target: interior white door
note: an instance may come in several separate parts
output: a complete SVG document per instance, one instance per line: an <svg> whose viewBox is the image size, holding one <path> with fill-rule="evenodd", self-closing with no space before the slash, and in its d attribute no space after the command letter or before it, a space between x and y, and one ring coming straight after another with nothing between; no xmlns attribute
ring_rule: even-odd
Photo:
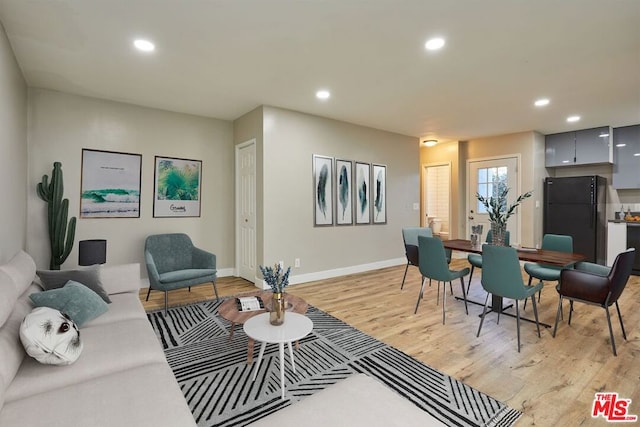
<svg viewBox="0 0 640 427"><path fill-rule="evenodd" d="M256 153L255 140L239 145L236 151L236 186L237 204L236 208L237 216L236 220L237 228L237 253L236 253L239 276L255 284L256 272Z"/></svg>
<svg viewBox="0 0 640 427"><path fill-rule="evenodd" d="M510 189L508 194L507 205L513 204L519 194L518 183L518 157L508 157L487 160L469 161L468 168L469 183L468 188L468 195L467 240L470 235L471 225L483 224L483 233L482 240L483 243L490 228L490 220L485 208L476 198L476 193L489 197L495 194L505 185ZM508 221L507 229L510 233L510 241L512 245L520 242L519 233L518 208Z"/></svg>

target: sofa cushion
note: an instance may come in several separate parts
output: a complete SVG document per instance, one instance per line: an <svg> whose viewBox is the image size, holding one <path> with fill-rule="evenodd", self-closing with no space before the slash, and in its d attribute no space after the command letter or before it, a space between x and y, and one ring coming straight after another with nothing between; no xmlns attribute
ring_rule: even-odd
<svg viewBox="0 0 640 427"><path fill-rule="evenodd" d="M14 378L26 354L23 347L20 342L19 333L20 325L25 316L30 313L33 307L28 297L29 294L40 289L37 285L33 284L24 291L14 304L14 308L9 317L0 328L0 410L4 400L5 392Z"/></svg>
<svg viewBox="0 0 640 427"><path fill-rule="evenodd" d="M108 305L99 295L87 287L77 282L70 280L64 287L50 290L30 295L30 298L36 307L47 307L58 310L67 315L79 328L87 322L99 316L108 310Z"/></svg>
<svg viewBox="0 0 640 427"><path fill-rule="evenodd" d="M101 285L99 271L99 266L94 266L89 268L72 270L38 270L37 274L41 280L44 289L49 290L63 287L70 279L88 287L99 295L105 302L110 303L111 301L108 295Z"/></svg>
<svg viewBox="0 0 640 427"><path fill-rule="evenodd" d="M13 380L7 387L5 398L5 403L31 395L45 392L84 381L89 381L101 376L156 362L167 362L158 340L148 320L136 319L83 328L80 333L84 348L81 356L73 365L56 367L43 365L30 358L25 358Z"/></svg>
<svg viewBox="0 0 640 427"><path fill-rule="evenodd" d="M112 301L107 312L92 320L83 325L82 330L98 325L112 323L126 320L139 319L146 320L147 316L145 312L137 292L135 293L125 293L110 295Z"/></svg>
<svg viewBox="0 0 640 427"><path fill-rule="evenodd" d="M138 293L140 288L140 263L129 263L131 264L115 265L101 265L99 269L100 281L106 292L110 295L129 292L133 292Z"/></svg>
<svg viewBox="0 0 640 427"><path fill-rule="evenodd" d="M71 364L77 360L82 351L82 342L79 335L79 329L71 319L58 310L47 307L37 307L23 319L20 329L20 339L28 355L43 364L64 366Z"/></svg>
<svg viewBox="0 0 640 427"><path fill-rule="evenodd" d="M99 427L112 426L161 427L195 427L195 422L181 391L171 371L166 362L148 365L103 376L96 376L89 381L81 382L40 394L36 394L11 402L7 401L0 415L0 427L41 427L64 426ZM125 354L133 353L129 348ZM77 363L68 368L77 367ZM54 414L47 417L47 413Z"/></svg>
<svg viewBox="0 0 640 427"><path fill-rule="evenodd" d="M35 272L35 264L32 258L24 251L20 251L8 262L0 267L0 326L2 326L13 310L14 305L19 296L29 287L33 280Z"/></svg>

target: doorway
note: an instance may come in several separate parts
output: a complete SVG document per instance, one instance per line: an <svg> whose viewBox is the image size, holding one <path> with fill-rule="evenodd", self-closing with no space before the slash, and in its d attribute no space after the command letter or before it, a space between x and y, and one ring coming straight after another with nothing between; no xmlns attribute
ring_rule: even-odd
<svg viewBox="0 0 640 427"><path fill-rule="evenodd" d="M236 168L236 263L238 275L252 283L256 283L256 141L253 139L236 146L235 158Z"/></svg>
<svg viewBox="0 0 640 427"><path fill-rule="evenodd" d="M483 225L482 241L484 242L487 234L490 229L490 222L485 206L476 199L476 192L486 197L491 197L506 186L510 189L507 198L507 205L513 204L519 193L519 185L518 168L519 160L517 156L510 157L473 160L467 162L468 189L467 200L468 213L466 224L466 238L470 237L471 225ZM516 244L520 242L520 217L517 209L507 222L507 229L510 234L510 244Z"/></svg>
<svg viewBox="0 0 640 427"><path fill-rule="evenodd" d="M422 197L424 214L421 220L421 227L432 226L435 232L445 239L450 235L450 225L451 163L443 163L441 164L429 164L423 166L423 193Z"/></svg>

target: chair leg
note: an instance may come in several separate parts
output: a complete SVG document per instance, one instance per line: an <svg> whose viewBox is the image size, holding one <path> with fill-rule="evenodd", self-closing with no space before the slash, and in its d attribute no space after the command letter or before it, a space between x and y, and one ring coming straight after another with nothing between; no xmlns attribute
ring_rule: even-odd
<svg viewBox="0 0 640 427"><path fill-rule="evenodd" d="M445 323L445 318L446 300L446 284L444 285L443 294L443 309L442 313L443 326Z"/></svg>
<svg viewBox="0 0 640 427"><path fill-rule="evenodd" d="M214 292L216 297L216 301L219 301L219 297L217 287L215 280L211 283L213 284Z"/></svg>
<svg viewBox="0 0 640 427"><path fill-rule="evenodd" d="M570 310L568 322L568 325L572 324L571 323L573 308L573 300L570 300Z"/></svg>
<svg viewBox="0 0 640 427"><path fill-rule="evenodd" d="M519 353L520 351L520 323L519 306L519 302L518 300L514 300L514 301L516 308L517 329L517 347Z"/></svg>
<svg viewBox="0 0 640 427"><path fill-rule="evenodd" d="M191 286L188 287L188 292L191 292Z"/></svg>
<svg viewBox="0 0 640 427"><path fill-rule="evenodd" d="M453 294L452 282L451 281L449 282L450 286L450 292L452 296Z"/></svg>
<svg viewBox="0 0 640 427"><path fill-rule="evenodd" d="M165 303L164 308L164 312L165 316L167 315L168 301L168 291L165 290L164 293L164 301Z"/></svg>
<svg viewBox="0 0 640 427"><path fill-rule="evenodd" d="M467 294L469 291L471 282L475 266L473 265L472 265L468 281L467 288Z"/></svg>
<svg viewBox="0 0 640 427"><path fill-rule="evenodd" d="M409 265L409 262L407 262L404 273L401 285L401 290L402 290L404 285L408 269Z"/></svg>
<svg viewBox="0 0 640 427"><path fill-rule="evenodd" d="M606 305L605 307L607 318L608 326L610 334L610 338L613 352L614 356L617 356L616 348L615 343L612 327L611 322L609 309Z"/></svg>
<svg viewBox="0 0 640 427"><path fill-rule="evenodd" d="M621 315L618 304L617 300L615 303L618 314L618 316L620 323L623 335L623 337L625 340L626 341L627 339L626 334L623 323Z"/></svg>
<svg viewBox="0 0 640 427"><path fill-rule="evenodd" d="M146 298L146 301L148 301L151 289L151 287L149 286Z"/></svg>
<svg viewBox="0 0 640 427"><path fill-rule="evenodd" d="M424 285L426 278L423 276L420 290L417 301L416 306L414 312L414 314L416 314L419 306L419 304L422 298L423 294Z"/></svg>
<svg viewBox="0 0 640 427"><path fill-rule="evenodd" d="M465 305L465 311L468 316L468 308L465 289L464 282L464 281L462 277L460 279L461 283L461 287L464 301Z"/></svg>
<svg viewBox="0 0 640 427"><path fill-rule="evenodd" d="M556 316L554 329L552 335L555 338L556 333L558 324L558 321L562 311L562 305L563 299L561 295L559 298L559 300L558 307Z"/></svg>
<svg viewBox="0 0 640 427"><path fill-rule="evenodd" d="M537 329L539 339L540 337L541 339L541 335L539 323L538 314L536 302L533 294L532 296L532 302Z"/></svg>
<svg viewBox="0 0 640 427"><path fill-rule="evenodd" d="M529 276L529 278L527 286L531 286L533 276ZM523 308L523 310L526 310L527 300L526 298L524 301Z"/></svg>
<svg viewBox="0 0 640 427"><path fill-rule="evenodd" d="M440 281L438 281L437 296L436 304L438 305L439 303L439 295L440 285Z"/></svg>
<svg viewBox="0 0 640 427"><path fill-rule="evenodd" d="M489 293L487 293L485 300L485 302L482 315L481 314L481 319L477 333L477 335L475 336L479 337L479 336L483 323L486 313L488 306L489 297Z"/></svg>

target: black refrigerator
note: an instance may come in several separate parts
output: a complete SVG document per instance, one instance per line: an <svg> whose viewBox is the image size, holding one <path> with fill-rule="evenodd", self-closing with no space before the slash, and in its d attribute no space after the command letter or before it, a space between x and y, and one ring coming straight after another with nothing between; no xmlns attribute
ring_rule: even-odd
<svg viewBox="0 0 640 427"><path fill-rule="evenodd" d="M572 236L574 252L585 255L588 261L604 265L606 264L606 177L595 176L588 176L552 178L545 178L544 193L543 229L544 234L560 234Z"/></svg>

